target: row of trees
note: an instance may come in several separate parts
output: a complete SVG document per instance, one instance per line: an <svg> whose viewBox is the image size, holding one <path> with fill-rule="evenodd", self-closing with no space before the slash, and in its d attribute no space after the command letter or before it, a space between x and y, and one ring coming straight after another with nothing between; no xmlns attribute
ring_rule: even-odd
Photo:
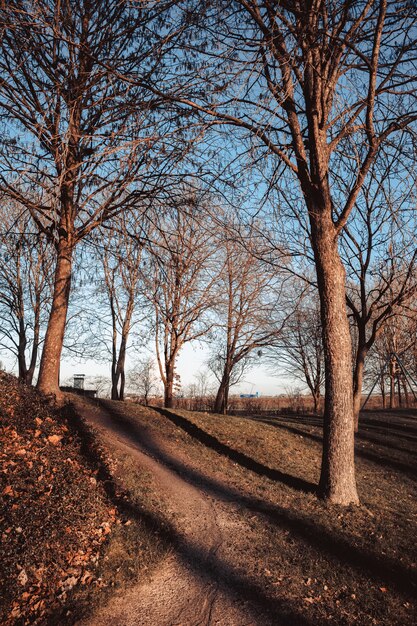
<svg viewBox="0 0 417 626"><path fill-rule="evenodd" d="M255 237L247 232L245 248L235 239L229 239L233 228L224 220L208 219L208 209L195 193L164 209L164 213L155 213L155 220L144 221L140 211L124 214L114 221L111 229L101 229L81 247L72 275L76 296L72 298L65 343L69 352L82 357L111 360L111 398L123 400L126 380L126 356L129 343L145 342L152 335L165 397L165 406L172 406L178 356L186 343L201 340L211 343L213 356L209 364L220 382L216 407L217 412L226 412L229 389L248 365L254 351L268 345L281 334L283 307L281 295L283 281L276 270L254 256ZM13 239L14 247L0 277L0 310L10 321L11 330L3 335L3 346L14 354L20 363L26 361L29 347L30 358L35 360L44 339L47 316L40 317L38 304L32 297L33 275L25 275L19 282L19 307L14 306L14 276L21 266L32 262L33 248L23 248L16 233ZM44 282L37 299L45 303L45 314L50 309L52 285ZM19 341L19 327L25 327L26 342ZM49 248L44 260L48 263L53 251ZM23 379L32 382L25 374L25 370L18 370ZM9 242L11 237L5 236L1 241ZM36 247L37 255L41 255L41 248ZM5 204L1 213L8 211ZM23 243L27 235L22 233Z"/></svg>
<svg viewBox="0 0 417 626"><path fill-rule="evenodd" d="M4 128L0 191L30 214L37 231L55 247L55 264L50 313L45 334L38 380L39 389L59 395L59 365L66 326L75 252L81 242L133 206L144 214L173 195L183 177L236 186L236 167L255 183L255 208L247 198L240 210L259 210L260 193L274 207L281 225L304 236L313 263L320 302L325 382L324 441L320 486L323 494L336 503L357 502L354 468L354 393L351 373L352 353L346 298L355 318L369 325L381 307L349 296L341 237L361 224L361 202L372 208L373 198L387 177L395 187L413 171L414 155L413 129L417 119L415 53L417 35L414 3L401 0L280 1L242 0L203 3L186 0L148 3L35 0L26 4L13 0L1 6L0 107ZM373 334L368 337L358 332L357 381ZM365 253L362 268L355 266L363 286L368 266ZM387 215L387 227L380 231L382 239L395 222L395 216ZM389 269L381 268L382 280L391 274ZM394 238L393 247L401 249L401 239ZM399 287L398 303L406 297ZM366 228L374 226L373 214ZM413 199L405 194L409 207Z"/></svg>
<svg viewBox="0 0 417 626"><path fill-rule="evenodd" d="M177 381L176 364L182 348L190 342L203 341L212 348L207 368L219 382L213 409L218 413L227 412L229 388L239 382L252 363L261 363L273 372L282 371L302 381L312 394L315 411L319 409L324 380L324 362L320 315L315 287L291 275L293 266L290 260L279 269L264 258L263 240L259 236L259 227L243 229L217 207L213 210L200 193L188 192L180 200L144 220L140 210L122 214L112 224L112 228L101 228L79 249L73 274L74 289L65 341L67 352L77 357L97 359L111 364L111 398L124 399L126 380L126 359L129 347L131 356L144 358L137 344L153 343L160 377L163 383L165 406L172 406ZM3 322L1 336L2 346L16 357L20 378L31 384L43 340L51 301L50 271L53 265L53 250L45 240L40 242L26 213L19 217L18 206L5 203L1 211L4 233L0 234L4 263L0 270L0 312ZM409 258L403 256L399 271L395 271L393 257L383 266L391 271L388 276L374 276L367 302L380 304L377 315L369 315L369 323L353 313L350 317L353 352L358 349L362 329L371 352L368 362L369 376L373 381L390 353L405 355L404 363L413 376L416 369L416 315L413 309L415 288L414 274L409 268L414 255L411 251ZM131 383L140 378L146 399L155 380L149 359L144 359L142 370L131 374ZM351 305L361 283L351 280L347 290L347 303ZM362 398L362 378L358 381L357 362L353 360L353 382ZM13 236L9 233L11 217L15 228ZM381 394L385 393L382 379ZM371 252L378 253L378 245Z"/></svg>

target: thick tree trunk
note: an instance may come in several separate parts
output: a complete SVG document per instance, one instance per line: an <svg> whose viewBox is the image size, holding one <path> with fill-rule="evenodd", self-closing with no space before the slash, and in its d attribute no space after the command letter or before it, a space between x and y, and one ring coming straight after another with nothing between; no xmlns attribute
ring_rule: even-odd
<svg viewBox="0 0 417 626"><path fill-rule="evenodd" d="M380 388L381 389L382 403L383 409L386 409L386 398L385 383L383 377L382 378Z"/></svg>
<svg viewBox="0 0 417 626"><path fill-rule="evenodd" d="M125 377L125 363L126 355L127 337L122 337L122 339L118 357L114 363L112 369L112 379L111 398L114 400L124 401Z"/></svg>
<svg viewBox="0 0 417 626"><path fill-rule="evenodd" d="M59 381L60 363L66 324L71 283L72 261L74 245L65 238L61 238L58 245L51 309L43 347L37 386L39 390L45 393L60 396Z"/></svg>
<svg viewBox="0 0 417 626"><path fill-rule="evenodd" d="M29 366L28 367L26 358L27 338L24 319L19 320L19 333L18 356L18 378L28 385L32 385L37 361L40 331L39 312L35 310L35 319L33 335L33 341L31 350ZM40 304L37 300L36 307L40 307Z"/></svg>
<svg viewBox="0 0 417 626"><path fill-rule="evenodd" d="M38 340L34 339L34 343L32 349L31 359L29 368L28 369L26 375L26 382L28 385L32 385L33 381L34 374L36 366L38 351Z"/></svg>
<svg viewBox="0 0 417 626"><path fill-rule="evenodd" d="M345 505L358 502L354 462L354 435L351 340L345 304L345 271L338 252L336 235L330 211L322 212L311 212L312 236L321 306L321 313L325 362L325 395L323 452L320 485L320 494L331 502Z"/></svg>
<svg viewBox="0 0 417 626"><path fill-rule="evenodd" d="M124 401L125 377L124 365L120 368L118 367L115 373L112 374L111 399L117 401Z"/></svg>
<svg viewBox="0 0 417 626"><path fill-rule="evenodd" d="M20 330L19 333L18 356L18 379L26 383L27 381L27 376L26 353L26 333Z"/></svg>
<svg viewBox="0 0 417 626"><path fill-rule="evenodd" d="M112 373L112 378L111 395L111 399L116 401L120 399L119 396L118 385L119 377L116 373Z"/></svg>
<svg viewBox="0 0 417 626"><path fill-rule="evenodd" d="M35 314L33 336L33 341L30 362L26 377L26 381L28 385L32 385L35 371L37 363L39 347L40 343L41 307L41 291L37 291L35 305Z"/></svg>
<svg viewBox="0 0 417 626"><path fill-rule="evenodd" d="M355 366L353 376L353 404L354 422L354 426L355 432L358 432L359 422L359 416L362 400L362 394L363 380L364 368L365 360L367 352L365 348L359 348L357 352Z"/></svg>

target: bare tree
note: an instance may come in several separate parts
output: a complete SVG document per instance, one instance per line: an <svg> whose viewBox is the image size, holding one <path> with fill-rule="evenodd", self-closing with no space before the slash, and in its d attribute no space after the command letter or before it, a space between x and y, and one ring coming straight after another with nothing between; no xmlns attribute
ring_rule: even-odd
<svg viewBox="0 0 417 626"><path fill-rule="evenodd" d="M324 383L324 361L319 303L317 295L310 290L305 290L305 284L300 294L294 293L295 308L287 320L279 339L279 345L268 352L268 356L272 363L272 368L275 373L277 365L296 378L306 384L312 395L314 406L314 412L318 413L322 390Z"/></svg>
<svg viewBox="0 0 417 626"><path fill-rule="evenodd" d="M404 307L402 311L398 311L386 320L379 333L370 351L369 358L365 373L365 379L371 390L378 381L382 398L383 408L395 408L397 397L399 406L408 406L410 398L410 391L417 394L417 389L415 384L416 378L417 319L415 307L415 301L412 307Z"/></svg>
<svg viewBox="0 0 417 626"><path fill-rule="evenodd" d="M38 232L28 213L18 204L7 199L0 205L0 249L1 253L0 272L0 346L8 351L17 359L19 380L32 384L50 304L51 290L50 275L54 261L53 251L46 237Z"/></svg>
<svg viewBox="0 0 417 626"><path fill-rule="evenodd" d="M123 400L126 379L125 372L126 356L130 332L135 321L134 314L138 304L141 282L141 268L145 231L140 213L130 212L131 213L119 216L112 226L111 230L104 231L100 240L102 244L99 249L103 271L103 282L111 317L111 379L112 383L111 396L112 400Z"/></svg>
<svg viewBox="0 0 417 626"><path fill-rule="evenodd" d="M129 388L131 388L138 392L143 400L143 403L148 406L150 396L156 393L160 384L160 380L156 371L156 366L153 357L148 357L138 361L129 373Z"/></svg>
<svg viewBox="0 0 417 626"><path fill-rule="evenodd" d="M210 360L211 369L220 382L217 393L214 408L215 413L227 413L230 386L236 384L241 378L254 352L272 343L280 335L282 323L278 322L282 313L279 308L282 304L279 296L282 283L274 269L257 258L256 237L253 237L249 229L244 238L245 245L233 238L233 230L227 226L218 244L217 257L222 266L217 286L218 294L215 316L216 323L214 357Z"/></svg>
<svg viewBox="0 0 417 626"><path fill-rule="evenodd" d="M166 408L173 406L173 392L176 374L175 369L177 357L181 349L186 343L200 339L209 331L211 323L206 314L213 302L211 290L214 279L212 268L214 252L212 230L208 216L208 211L198 194L192 193L164 208L165 216L158 226L158 231L149 259L149 265L145 265L145 277L146 295L153 310L157 361L164 388L164 400Z"/></svg>
<svg viewBox="0 0 417 626"><path fill-rule="evenodd" d="M347 272L347 303L354 326L353 338L354 344L353 393L355 428L357 430L362 397L362 390L365 362L368 353L387 322L402 311L414 297L417 290L417 282L415 274L417 255L415 244L415 186L412 176L408 182L396 159L388 167L378 162L374 166L384 170L385 176L376 176L373 169L357 200L355 219L345 226L341 241L341 252ZM402 185L398 188L398 181L401 176Z"/></svg>
<svg viewBox="0 0 417 626"><path fill-rule="evenodd" d="M417 119L415 58L417 18L414 3L380 0L366 0L331 2L327 0L269 2L262 0L237 0L223 3L221 13L217 2L207 5L201 33L202 45L196 47L206 58L207 92L188 80L182 91L176 85L171 97L223 127L232 125L237 133L251 141L250 157L255 164L261 164L263 180L267 179L267 163L270 156L269 184L278 194L297 181L304 204L303 212L308 218L321 305L325 367L324 439L320 489L323 496L338 504L358 503L354 465L354 434L351 344L345 298L345 272L338 248L339 237L354 209L358 196L372 165L383 151L400 150L406 160L407 132ZM341 193L338 181L348 172L344 165L348 161L355 165ZM201 3L196 3L195 10L201 13ZM205 34L204 25L210 25Z"/></svg>
<svg viewBox="0 0 417 626"><path fill-rule="evenodd" d="M167 163L180 155L172 134L178 120L165 114L162 132L159 111L160 100L149 92L144 83L162 80L164 39L157 30L164 27L161 18L165 4L160 2L134 3L124 0L83 0L60 2L45 0L23 4L18 0L11 0L0 7L1 38L0 49L0 111L6 126L0 170L0 189L28 209L40 232L46 234L56 247L56 261L52 305L41 359L38 386L43 392L59 394L59 367L66 322L74 253L77 244L96 228L133 204L137 205L138 197L143 202L157 189L162 175L168 186ZM131 86L119 78L132 72L145 79ZM170 135L170 142L157 151L163 133Z"/></svg>

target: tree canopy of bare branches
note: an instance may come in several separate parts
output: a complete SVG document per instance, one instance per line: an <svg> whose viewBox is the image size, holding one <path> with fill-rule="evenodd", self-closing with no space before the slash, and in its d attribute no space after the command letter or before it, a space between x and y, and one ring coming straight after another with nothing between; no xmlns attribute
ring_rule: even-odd
<svg viewBox="0 0 417 626"><path fill-rule="evenodd" d="M167 164L178 158L180 150L173 136L177 127L176 113L171 114L165 102L162 121L160 99L147 89L145 82L156 82L162 78L164 67L162 61L165 39L159 34L163 28L164 2L134 3L116 0L94 2L88 0L57 2L53 0L38 0L27 3L12 0L0 6L1 33L0 56L0 114L5 126L5 133L1 144L0 189L11 198L21 203L31 215L38 228L54 243L57 252L52 304L42 355L38 383L40 390L59 395L59 365L65 329L74 252L76 244L101 224L139 201L144 204L160 185L161 176L168 186ZM119 77L133 74L137 78L134 86Z"/></svg>
<svg viewBox="0 0 417 626"><path fill-rule="evenodd" d="M144 273L145 292L154 314L155 340L158 366L164 387L165 406L169 407L173 405L173 393L176 361L181 349L186 343L200 339L206 335L212 323L206 315L213 304L212 288L215 277L213 270L214 241L208 218L208 212L198 195L192 193L164 208L164 216L160 220Z"/></svg>

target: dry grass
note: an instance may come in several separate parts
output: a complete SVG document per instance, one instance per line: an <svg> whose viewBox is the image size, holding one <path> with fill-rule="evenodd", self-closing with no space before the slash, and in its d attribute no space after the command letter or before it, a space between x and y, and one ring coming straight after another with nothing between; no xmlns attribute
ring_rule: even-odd
<svg viewBox="0 0 417 626"><path fill-rule="evenodd" d="M236 501L247 522L247 536L239 538L238 573L250 584L260 584L268 597L292 604L294 611L301 612L311 624L369 624L402 625L415 623L416 561L415 535L417 515L415 482L416 460L417 422L415 413L404 412L365 413L357 442L357 475L362 506L343 508L330 506L317 498L314 492L318 480L321 455L321 426L319 418L311 416L291 416L251 418L195 413L178 410L144 414L138 406L126 405L123 412L130 420L149 421L185 455L190 465L204 476L203 487Z"/></svg>

